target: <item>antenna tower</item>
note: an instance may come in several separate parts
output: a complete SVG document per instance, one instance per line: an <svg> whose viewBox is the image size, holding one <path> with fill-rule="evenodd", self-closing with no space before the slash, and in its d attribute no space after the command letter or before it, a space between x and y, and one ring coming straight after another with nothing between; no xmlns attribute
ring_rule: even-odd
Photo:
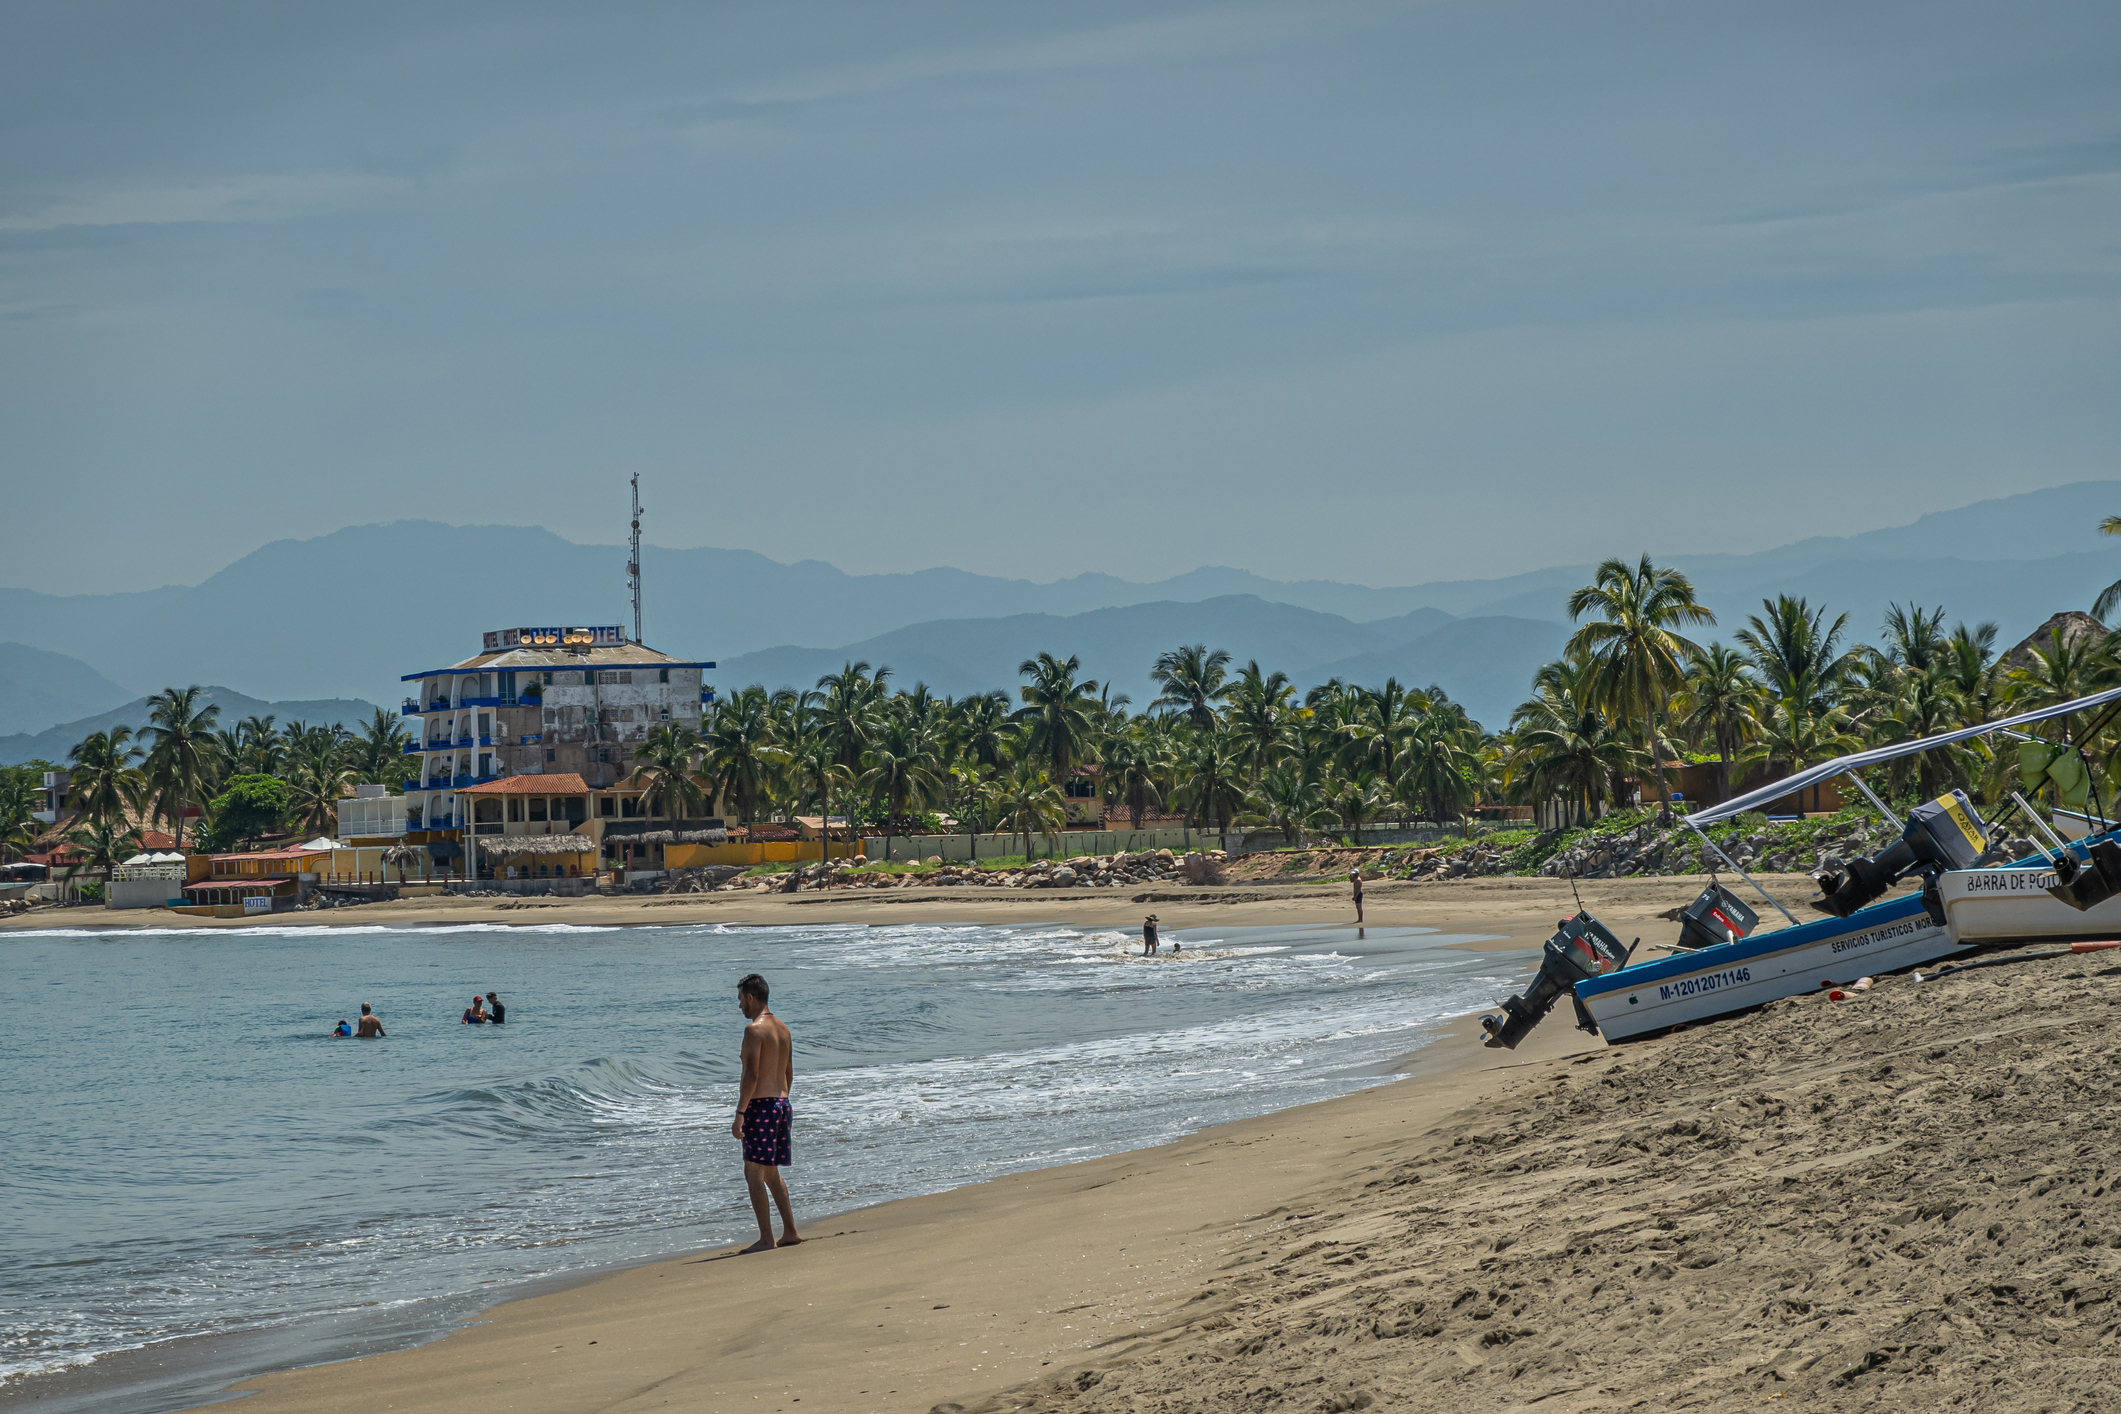
<svg viewBox="0 0 2121 1414"><path fill-rule="evenodd" d="M642 640L641 526L642 509L638 497L639 472L635 472L631 478L632 496L631 513L630 554L628 566L628 580L632 598L634 641L639 644Z"/></svg>

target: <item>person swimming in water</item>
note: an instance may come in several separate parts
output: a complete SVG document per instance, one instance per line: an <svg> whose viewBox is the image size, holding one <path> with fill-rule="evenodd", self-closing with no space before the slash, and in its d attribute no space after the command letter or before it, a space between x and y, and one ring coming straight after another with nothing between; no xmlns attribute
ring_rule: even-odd
<svg viewBox="0 0 2121 1414"><path fill-rule="evenodd" d="M484 998L475 994L471 1004L462 1015L460 1024L481 1025L487 1024L489 1019L484 1010Z"/></svg>
<svg viewBox="0 0 2121 1414"><path fill-rule="evenodd" d="M383 1038L386 1034L379 1017L372 1013L370 1004L364 1002L360 1006L360 1016L355 1033L355 1037L364 1039Z"/></svg>
<svg viewBox="0 0 2121 1414"><path fill-rule="evenodd" d="M338 1038L351 1038L354 1033L351 1023L345 1019L340 1019L331 1035Z"/></svg>

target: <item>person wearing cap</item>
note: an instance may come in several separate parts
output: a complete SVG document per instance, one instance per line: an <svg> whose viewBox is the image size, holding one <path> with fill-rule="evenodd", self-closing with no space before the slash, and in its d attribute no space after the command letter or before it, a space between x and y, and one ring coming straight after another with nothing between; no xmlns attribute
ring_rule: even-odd
<svg viewBox="0 0 2121 1414"><path fill-rule="evenodd" d="M1360 866L1350 868L1349 876L1358 925L1363 924L1363 898Z"/></svg>
<svg viewBox="0 0 2121 1414"><path fill-rule="evenodd" d="M1155 955L1159 948L1157 915L1151 914L1146 917L1143 927L1143 956Z"/></svg>
<svg viewBox="0 0 2121 1414"><path fill-rule="evenodd" d="M484 1004L482 996L475 994L470 1007L466 1009L461 1018L461 1024L483 1025L487 1023L489 1019L483 1008Z"/></svg>

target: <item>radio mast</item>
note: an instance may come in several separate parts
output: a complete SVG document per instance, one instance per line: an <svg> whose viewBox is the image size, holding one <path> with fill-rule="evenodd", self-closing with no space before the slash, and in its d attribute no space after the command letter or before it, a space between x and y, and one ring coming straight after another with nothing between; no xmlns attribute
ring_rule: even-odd
<svg viewBox="0 0 2121 1414"><path fill-rule="evenodd" d="M639 644L642 640L641 528L641 508L638 497L639 472L635 472L631 479L632 495L631 514L630 555L628 567L628 580L632 598L634 641Z"/></svg>

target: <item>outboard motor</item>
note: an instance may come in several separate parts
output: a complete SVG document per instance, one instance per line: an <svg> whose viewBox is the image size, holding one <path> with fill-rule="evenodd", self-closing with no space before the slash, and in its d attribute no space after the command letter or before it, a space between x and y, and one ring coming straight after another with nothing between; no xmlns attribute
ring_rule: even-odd
<svg viewBox="0 0 2121 1414"><path fill-rule="evenodd" d="M1823 893L1811 906L1843 919L1882 896L1895 883L1912 872L1924 875L1926 903L1934 892L1935 875L1944 871L1970 868L1987 846L1988 827L1963 791L1955 790L1912 809L1900 839L1874 857L1857 858L1841 871L1823 871L1815 876Z"/></svg>
<svg viewBox="0 0 2121 1414"><path fill-rule="evenodd" d="M1586 911L1575 916L1561 921L1557 932L1545 943L1542 965L1531 986L1522 994L1502 1000L1503 1017L1485 1016L1480 1021L1487 1034L1486 1046L1512 1049L1545 1017L1563 992L1568 992L1576 1009L1579 1029L1597 1035L1596 1024L1572 989L1576 982L1621 970L1631 951Z"/></svg>
<svg viewBox="0 0 2121 1414"><path fill-rule="evenodd" d="M2046 891L2053 897L2077 910L2087 910L2121 892L2121 845L2108 837L2090 845L2088 849L2089 860L2078 860L2072 852L2065 850L2052 857L2058 884Z"/></svg>
<svg viewBox="0 0 2121 1414"><path fill-rule="evenodd" d="M1713 883L1680 913L1681 933L1677 946L1684 950L1695 950L1736 941L1748 936L1758 924L1758 914L1728 889L1717 883Z"/></svg>

